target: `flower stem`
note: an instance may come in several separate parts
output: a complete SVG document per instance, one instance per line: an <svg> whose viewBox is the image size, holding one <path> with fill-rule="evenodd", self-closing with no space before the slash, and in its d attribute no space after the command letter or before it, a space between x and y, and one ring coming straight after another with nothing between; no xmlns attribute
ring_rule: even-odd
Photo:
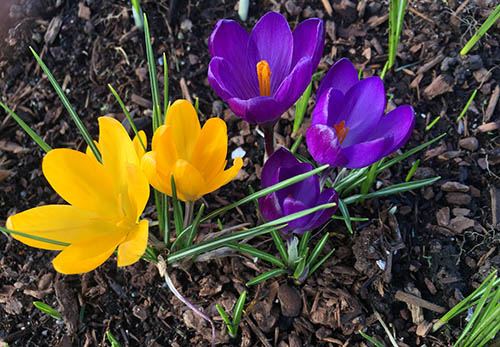
<svg viewBox="0 0 500 347"><path fill-rule="evenodd" d="M184 222L184 226L183 224L184 229L188 227L192 222L193 215L194 209L194 202L192 201L186 201L185 205Z"/></svg>
<svg viewBox="0 0 500 347"><path fill-rule="evenodd" d="M263 122L262 127L264 134L266 155L265 156L265 161L273 154L275 147L276 143L274 133L274 129L276 122L270 122L268 123L264 123Z"/></svg>

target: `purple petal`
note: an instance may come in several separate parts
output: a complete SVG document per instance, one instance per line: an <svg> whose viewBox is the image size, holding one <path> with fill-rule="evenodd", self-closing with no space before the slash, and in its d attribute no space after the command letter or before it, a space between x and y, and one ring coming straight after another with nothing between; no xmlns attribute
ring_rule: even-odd
<svg viewBox="0 0 500 347"><path fill-rule="evenodd" d="M343 102L342 113L338 120L345 120L345 126L350 129L342 145L344 147L357 143L366 141L374 130L379 122L384 112L386 104L385 91L382 80L378 77L370 77L359 82L349 90L346 94ZM335 112L334 109L340 105L330 105L330 112Z"/></svg>
<svg viewBox="0 0 500 347"><path fill-rule="evenodd" d="M342 58L335 63L329 70L323 79L318 89L317 96L320 96L327 88L332 88L340 90L345 95L349 89L359 82L358 74L355 68L351 62L347 58Z"/></svg>
<svg viewBox="0 0 500 347"><path fill-rule="evenodd" d="M278 183L278 176L280 168L285 168L292 167L300 162L295 158L293 154L283 147L279 147L268 159L264 165L261 175L261 184L262 188L266 188L277 183Z"/></svg>
<svg viewBox="0 0 500 347"><path fill-rule="evenodd" d="M258 200L260 210L265 221L271 221L279 218L283 216L283 212L275 193L270 194L263 197Z"/></svg>
<svg viewBox="0 0 500 347"><path fill-rule="evenodd" d="M300 23L293 32L293 51L292 66L294 66L304 57L310 58L313 72L315 70L321 58L324 49L325 35L323 21L318 18L311 18Z"/></svg>
<svg viewBox="0 0 500 347"><path fill-rule="evenodd" d="M345 166L348 162L347 158L343 155L335 130L325 125L319 124L310 126L306 134L306 140L309 151L316 162L323 164L329 164L333 166Z"/></svg>
<svg viewBox="0 0 500 347"><path fill-rule="evenodd" d="M326 125L332 128L338 121L341 114L344 97L343 93L339 90L335 89L328 89L320 96L319 100L316 105L312 115L312 124L321 124Z"/></svg>
<svg viewBox="0 0 500 347"><path fill-rule="evenodd" d="M246 90L245 95L235 95L243 99L260 95L258 88L258 81L256 77L256 68L254 63L251 67L248 58L248 52L241 47L247 47L250 36L238 23L232 20L220 20L216 25L209 39L208 43L211 56L224 58L233 69L231 73L231 79L236 80L243 86L242 90Z"/></svg>
<svg viewBox="0 0 500 347"><path fill-rule="evenodd" d="M285 110L294 104L302 95L310 83L312 74L312 66L309 58L303 58L298 63L293 70L284 80L279 87L274 97L282 105Z"/></svg>
<svg viewBox="0 0 500 347"><path fill-rule="evenodd" d="M375 130L370 137L370 139L374 139L392 134L393 140L393 144L387 151L384 156L389 154L395 151L401 147L407 142L413 131L415 120L413 108L408 105L403 105L398 107L381 118L381 119Z"/></svg>
<svg viewBox="0 0 500 347"><path fill-rule="evenodd" d="M247 83L244 79L236 78L237 74L238 74L235 68L226 60L220 57L213 57L209 64L208 73L208 79L211 86L220 97L226 101L231 98L236 97L243 99L249 99L259 95L258 89L256 85Z"/></svg>
<svg viewBox="0 0 500 347"><path fill-rule="evenodd" d="M326 188L320 195L319 199L315 205L318 206L323 204L332 203L336 203L337 205L333 207L326 209L318 211L314 213L309 224L309 229L311 230L319 227L323 225L336 211L338 207L338 197L336 191L332 188Z"/></svg>
<svg viewBox="0 0 500 347"><path fill-rule="evenodd" d="M348 163L344 166L347 168L361 168L370 165L384 157L388 151L392 148L393 140L393 135L387 135L387 136L370 141L359 143L342 149L343 155L348 159Z"/></svg>
<svg viewBox="0 0 500 347"><path fill-rule="evenodd" d="M284 201L283 206L284 215L287 216L292 214L298 212L308 209L308 207L302 202L295 199L291 197L287 197ZM312 217L309 213L308 215L301 217L289 222L287 226L284 231L287 230L295 231L297 229L302 229L306 226L306 229Z"/></svg>
<svg viewBox="0 0 500 347"><path fill-rule="evenodd" d="M276 196L280 202L284 201L288 197L293 197L294 199L302 201L305 205L309 206L315 202L319 195L319 179L316 174L276 192ZM310 171L313 169L312 165L308 163L299 163L291 167L280 167L278 175L278 181L282 182L285 180Z"/></svg>
<svg viewBox="0 0 500 347"><path fill-rule="evenodd" d="M293 41L293 37L287 21L282 15L276 12L269 12L260 19L255 26L250 36L248 44L248 59L251 65L255 66L254 75L256 75L256 65L259 61L264 60L268 62L271 72L271 95L275 95L274 94L284 79L289 73L292 59ZM237 46L232 49L239 49Z"/></svg>
<svg viewBox="0 0 500 347"><path fill-rule="evenodd" d="M280 104L273 98L265 96L259 96L247 100L243 100L237 97L226 100L234 113L250 123L262 123L274 121L280 117L284 110Z"/></svg>

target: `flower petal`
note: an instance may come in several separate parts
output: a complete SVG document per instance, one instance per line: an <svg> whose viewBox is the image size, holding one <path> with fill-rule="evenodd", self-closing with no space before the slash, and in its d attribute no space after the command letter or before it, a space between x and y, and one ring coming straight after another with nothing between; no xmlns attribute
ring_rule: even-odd
<svg viewBox="0 0 500 347"><path fill-rule="evenodd" d="M195 201L203 195L206 189L207 185L203 177L197 169L193 165L186 161L182 159L178 159L176 163L173 168L173 173L175 181L176 190L178 198L183 201Z"/></svg>
<svg viewBox="0 0 500 347"><path fill-rule="evenodd" d="M204 190L203 195L214 191L218 189L222 186L228 183L233 179L234 179L243 165L243 161L239 156L233 160L233 165L232 167L221 172L214 178L209 182L207 182L207 188Z"/></svg>
<svg viewBox="0 0 500 347"><path fill-rule="evenodd" d="M322 191L320 195L318 200L315 205L318 206L329 203L336 203L337 205L333 207L318 211L313 214L309 224L309 229L312 230L317 228L323 225L336 211L338 207L338 196L336 192L333 188L328 188Z"/></svg>
<svg viewBox="0 0 500 347"><path fill-rule="evenodd" d="M373 133L370 136L370 140L389 135L393 135L393 144L383 156L387 155L402 147L407 142L413 131L415 120L413 108L408 105L403 105L398 107L381 118L381 119Z"/></svg>
<svg viewBox="0 0 500 347"><path fill-rule="evenodd" d="M64 249L58 256L53 259L53 265L56 270L57 271L64 274L76 274L88 272L93 270L105 262L112 254L120 242L122 242L125 236L123 233L119 232L115 229L113 233L95 238L83 240L72 244Z"/></svg>
<svg viewBox="0 0 500 347"><path fill-rule="evenodd" d="M280 147L274 151L274 152L268 159L264 165L261 175L261 184L262 188L266 188L279 182L278 177L279 169L293 166L299 163L299 162L292 153L290 153L285 147Z"/></svg>
<svg viewBox="0 0 500 347"><path fill-rule="evenodd" d="M127 196L127 172L126 168L127 164L139 165L138 157L131 139L122 124L115 119L110 117L99 117L99 144L101 149L102 161L104 167L108 172L112 178L118 194L122 194L123 198Z"/></svg>
<svg viewBox="0 0 500 347"><path fill-rule="evenodd" d="M353 64L346 58L342 58L335 63L329 70L321 82L317 92L317 97L321 96L321 95L326 89L331 88L340 90L345 95L349 89L359 82L358 74Z"/></svg>
<svg viewBox="0 0 500 347"><path fill-rule="evenodd" d="M42 170L47 180L57 193L66 201L75 207L104 216L114 216L120 213L119 209L116 190L114 181L107 170L93 158L83 153L69 149L55 149L47 153L42 162Z"/></svg>
<svg viewBox="0 0 500 347"><path fill-rule="evenodd" d="M297 233L301 233L305 231L309 228L309 223L313 215L309 214L308 215L301 217L289 222L287 226L283 231L287 230L292 231ZM284 215L288 216L288 215L305 210L308 208L303 202L295 199L291 197L286 197L283 204Z"/></svg>
<svg viewBox="0 0 500 347"><path fill-rule="evenodd" d="M277 102L281 104L284 110L288 109L291 106L298 100L307 88L311 80L312 72L312 66L310 58L302 58L293 69L293 70L283 81L276 92L274 96Z"/></svg>
<svg viewBox="0 0 500 347"><path fill-rule="evenodd" d="M322 124L332 128L337 124L341 115L344 98L343 93L339 90L330 88L323 92L317 102L312 115L312 124Z"/></svg>
<svg viewBox="0 0 500 347"><path fill-rule="evenodd" d="M271 95L274 95L276 91L284 79L289 73L291 66L293 47L293 36L287 21L282 15L276 12L269 12L258 21L250 35L247 52L250 65L255 66L255 75L257 74L256 69L256 65L259 61L264 60L268 62L271 72Z"/></svg>
<svg viewBox="0 0 500 347"><path fill-rule="evenodd" d="M311 126L306 133L306 141L308 149L315 161L321 164L329 164L333 166L345 166L347 163L347 157L342 153L342 149L338 140L334 129L325 125L320 124L316 124Z"/></svg>
<svg viewBox="0 0 500 347"><path fill-rule="evenodd" d="M325 40L325 32L323 22L320 18L311 18L304 21L297 26L293 32L293 51L292 66L295 66L301 58L306 57L311 59L312 70L315 70L320 60L323 53Z"/></svg>
<svg viewBox="0 0 500 347"><path fill-rule="evenodd" d="M134 148L136 152L137 156L139 160L140 161L142 157L145 153L146 152L144 148L141 144L141 140L145 147L147 146L147 137L145 132L141 130L141 131L138 132L139 137L137 136L134 137L133 142Z"/></svg>
<svg viewBox="0 0 500 347"><path fill-rule="evenodd" d="M281 117L282 114L285 110L280 103L279 103L273 98L265 96L260 96L251 99L245 100L237 98L233 98L226 100L234 113L243 119L250 123L262 123L274 121Z"/></svg>
<svg viewBox="0 0 500 347"><path fill-rule="evenodd" d="M158 153L151 151L153 152L147 152L143 157L141 161L141 168L148 180L151 185L157 190L163 193L171 196L172 195L170 179L167 179L163 177L170 177L170 173L166 173L166 174L162 176L158 173L157 166L157 162L156 158Z"/></svg>
<svg viewBox="0 0 500 347"><path fill-rule="evenodd" d="M141 220L133 229L129 231L125 240L118 246L117 263L119 267L123 266L127 266L132 264L138 261L144 253L147 245L148 239L148 220Z"/></svg>
<svg viewBox="0 0 500 347"><path fill-rule="evenodd" d="M208 73L208 79L210 84L215 91L222 99L227 100L233 97L237 97L243 99L249 99L260 95L257 77L255 76L255 81L251 80L251 76L255 75L256 73L252 71L250 76L241 77L241 67L232 65L223 58L219 57L213 57L209 64Z"/></svg>
<svg viewBox="0 0 500 347"><path fill-rule="evenodd" d="M222 119L216 118L210 118L204 125L196 143L191 162L203 176L206 182L209 182L223 170L226 162L227 148L228 139L226 123Z"/></svg>
<svg viewBox="0 0 500 347"><path fill-rule="evenodd" d="M347 168L362 168L372 164L384 157L389 149L392 148L393 140L393 135L388 135L388 136L365 142L355 144L342 149L343 155L349 160L344 166Z"/></svg>
<svg viewBox="0 0 500 347"><path fill-rule="evenodd" d="M150 190L149 183L145 175L141 169L137 166L128 164L126 168L127 170L128 201L129 206L125 205L125 209L126 215L134 221L137 221L144 210L149 198Z"/></svg>
<svg viewBox="0 0 500 347"><path fill-rule="evenodd" d="M201 131L199 120L193 105L188 100L176 100L169 108L165 121L165 125L172 127L173 138L177 152L179 158L190 161L192 153L198 137Z"/></svg>
<svg viewBox="0 0 500 347"><path fill-rule="evenodd" d="M365 141L370 135L376 127L384 113L386 102L385 92L383 82L378 76L374 76L361 81L351 88L345 95L343 103L342 113L339 117L340 121L345 120L345 126L350 129L342 145L344 147L357 143ZM330 110L338 105L331 105Z"/></svg>
<svg viewBox="0 0 500 347"><path fill-rule="evenodd" d="M276 192L279 201L283 202L286 197L291 197L303 203L307 206L312 206L317 199L319 194L319 179L317 175L314 175L280 190ZM285 180L310 171L313 169L312 165L308 163L299 163L291 167L279 169L278 179L281 183Z"/></svg>
<svg viewBox="0 0 500 347"><path fill-rule="evenodd" d="M114 225L109 222L98 219L99 215L68 205L46 205L30 209L11 216L7 219L6 226L8 229L21 232L35 236L45 238L70 244L86 238L98 236L100 231ZM13 238L33 247L52 250L60 250L66 247L31 239L14 234L11 234Z"/></svg>
<svg viewBox="0 0 500 347"><path fill-rule="evenodd" d="M174 128L171 126L164 126L158 128L155 132L153 139L153 152L157 154L155 155L156 165L156 169L160 175L170 177L171 173L176 162L179 157L178 154L175 141Z"/></svg>
<svg viewBox="0 0 500 347"><path fill-rule="evenodd" d="M275 193L272 193L260 198L259 198L258 202L260 210L265 221L267 222L283 217L283 212Z"/></svg>

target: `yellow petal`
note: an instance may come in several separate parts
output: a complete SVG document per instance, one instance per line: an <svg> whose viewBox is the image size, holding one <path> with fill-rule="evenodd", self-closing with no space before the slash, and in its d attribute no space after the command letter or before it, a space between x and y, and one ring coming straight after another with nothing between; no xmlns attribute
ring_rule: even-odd
<svg viewBox="0 0 500 347"><path fill-rule="evenodd" d="M140 160L145 153L145 148L147 145L147 137L145 132L141 130L141 131L138 132L139 137L136 135L133 140L134 149L135 149L138 159ZM142 140L142 145L141 143Z"/></svg>
<svg viewBox="0 0 500 347"><path fill-rule="evenodd" d="M159 148L159 139L163 133L167 128L168 127L164 125L160 125L162 126L159 126L155 132L154 132L152 140L152 150L155 151Z"/></svg>
<svg viewBox="0 0 500 347"><path fill-rule="evenodd" d="M125 239L125 234L116 230L111 234L97 238L87 239L72 244L64 249L57 257L53 259L53 265L56 270L57 271L64 274L77 274L92 271L107 260L111 255L119 244Z"/></svg>
<svg viewBox="0 0 500 347"><path fill-rule="evenodd" d="M6 227L11 230L17 231L32 235L70 244L88 238L94 238L100 236L100 232L104 230L104 235L115 225L99 218L94 214L69 205L46 205L27 210L9 217L7 220ZM60 250L67 247L39 241L13 234L14 238L32 247L53 250Z"/></svg>
<svg viewBox="0 0 500 347"><path fill-rule="evenodd" d="M103 165L112 177L118 192L125 196L128 194L126 185L127 179L127 164L139 165L139 161L131 139L122 125L117 120L110 117L99 117L99 142L101 149L102 161Z"/></svg>
<svg viewBox="0 0 500 347"><path fill-rule="evenodd" d="M201 130L199 120L193 105L186 100L177 100L170 106L166 116L165 125L172 126L174 140L179 158L190 161L196 142Z"/></svg>
<svg viewBox="0 0 500 347"><path fill-rule="evenodd" d="M178 198L184 201L195 201L205 193L202 192L206 189L206 184L203 178L196 168L188 162L184 160L179 159L174 166L173 174L175 179L176 189L177 194Z"/></svg>
<svg viewBox="0 0 500 347"><path fill-rule="evenodd" d="M170 177L173 167L178 158L178 154L174 140L174 130L171 126L167 126L162 129L160 133L156 138L156 148L152 150L157 153L156 158L157 163L156 166L159 175Z"/></svg>
<svg viewBox="0 0 500 347"><path fill-rule="evenodd" d="M212 192L216 190L222 186L228 183L236 176L243 165L243 160L239 157L234 159L232 167L226 170L219 173L212 181L208 182L206 191L202 192L205 194Z"/></svg>
<svg viewBox="0 0 500 347"><path fill-rule="evenodd" d="M151 151L146 153L142 158L141 163L141 168L148 180L151 185L157 190L161 192L166 194L171 195L171 187L170 180L164 179L158 175L156 165L157 167L156 158L156 152Z"/></svg>
<svg viewBox="0 0 500 347"><path fill-rule="evenodd" d="M128 218L131 218L135 223L142 213L147 203L149 198L150 190L149 183L145 175L142 170L138 167L134 165L128 164L127 169L128 200L131 206L125 206L125 212Z"/></svg>
<svg viewBox="0 0 500 347"><path fill-rule="evenodd" d="M222 120L218 118L210 118L204 125L199 136L190 162L195 166L202 175L207 183L209 182L223 170L226 162L227 146L228 140L226 123Z"/></svg>
<svg viewBox="0 0 500 347"><path fill-rule="evenodd" d="M130 265L138 261L145 251L147 245L148 237L148 220L143 220L138 224L136 225L134 229L130 230L128 234L126 239L118 247L117 266L125 266Z"/></svg>
<svg viewBox="0 0 500 347"><path fill-rule="evenodd" d="M42 169L45 176L49 183L62 198L75 207L104 216L116 216L119 212L119 207L117 203L117 193L114 187L114 182L106 169L94 159L83 153L69 149L55 149L47 153L42 162Z"/></svg>

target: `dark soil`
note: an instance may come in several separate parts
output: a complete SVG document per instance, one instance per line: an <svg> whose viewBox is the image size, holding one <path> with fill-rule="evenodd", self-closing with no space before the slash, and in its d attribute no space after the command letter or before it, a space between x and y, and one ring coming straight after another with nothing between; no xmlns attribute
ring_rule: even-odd
<svg viewBox="0 0 500 347"><path fill-rule="evenodd" d="M497 102L500 78L500 26L498 22L465 58L457 53L493 9L495 1L417 0L409 2L395 68L384 79L391 107L410 103L416 110L416 129L405 149L412 148L445 132L447 137L377 177L377 187L403 182L414 160L422 160L414 178L442 176L437 183L413 192L368 201L351 207L351 216L368 217L369 222L355 224L355 233L351 236L341 221L330 222L327 229L332 235L324 251L336 250L332 257L301 286L296 286L284 276L247 289L249 306L242 324L241 338L229 340L214 307L217 302L230 310L247 281L268 269L268 264L237 254L194 264L188 269L171 269L176 288L217 322L219 342L229 346L362 346L368 344L357 332L364 327L367 334L390 346L390 342L377 317L378 313L401 346L451 346L466 323L462 316L436 332L429 331L430 324L474 289L494 269L500 269L500 198L499 145L500 107ZM106 85L111 84L126 102L141 128L150 129L150 94L143 34L134 27L129 2L118 0L85 1L45 0L10 0L0 2L2 46L0 50L0 93L3 102L13 109L52 146L84 149L84 143L63 106L27 48L31 45L44 59L92 134L96 135L98 116L110 114L123 121L124 115ZM109 345L104 333L109 330L124 346L183 346L208 344L210 329L172 295L162 281L154 265L143 261L125 268L117 268L113 258L93 272L78 276L57 275L51 264L54 253L27 247L0 233L0 341L13 346L86 346ZM151 25L155 57L167 56L170 99L199 97L201 117L221 116L228 122L231 151L239 147L245 150L245 166L235 181L206 198L209 211L247 195L249 184L258 189L263 153L263 139L255 129L233 115L210 88L206 76L209 59L207 40L218 18L238 19L234 1L176 1L172 12L169 0L142 1ZM327 31L324 57L318 69L325 70L340 57L350 58L365 77L380 74L387 57L387 2L365 0L277 1L252 2L246 27L250 30L261 15L274 9L287 16L292 27L309 16L323 17ZM0 121L0 226L9 215L42 204L63 202L44 180L41 170L42 150L2 111ZM252 203L225 215L222 221L227 226L243 223L258 224ZM278 122L278 143L291 146L292 109ZM57 321L33 307L34 300L44 301L64 314L64 321ZM261 249L277 254L267 235L251 241ZM461 122L455 121L475 88L480 90ZM421 308L404 302L410 293L432 304ZM203 234L216 230L215 222L201 226ZM440 119L428 132L425 127L439 115ZM300 313L293 318L283 315L295 309ZM394 206L398 208L394 216L387 212ZM302 144L298 152L308 155ZM163 72L158 75L162 90ZM146 216L156 218L148 208ZM328 14L327 2L334 7Z"/></svg>

